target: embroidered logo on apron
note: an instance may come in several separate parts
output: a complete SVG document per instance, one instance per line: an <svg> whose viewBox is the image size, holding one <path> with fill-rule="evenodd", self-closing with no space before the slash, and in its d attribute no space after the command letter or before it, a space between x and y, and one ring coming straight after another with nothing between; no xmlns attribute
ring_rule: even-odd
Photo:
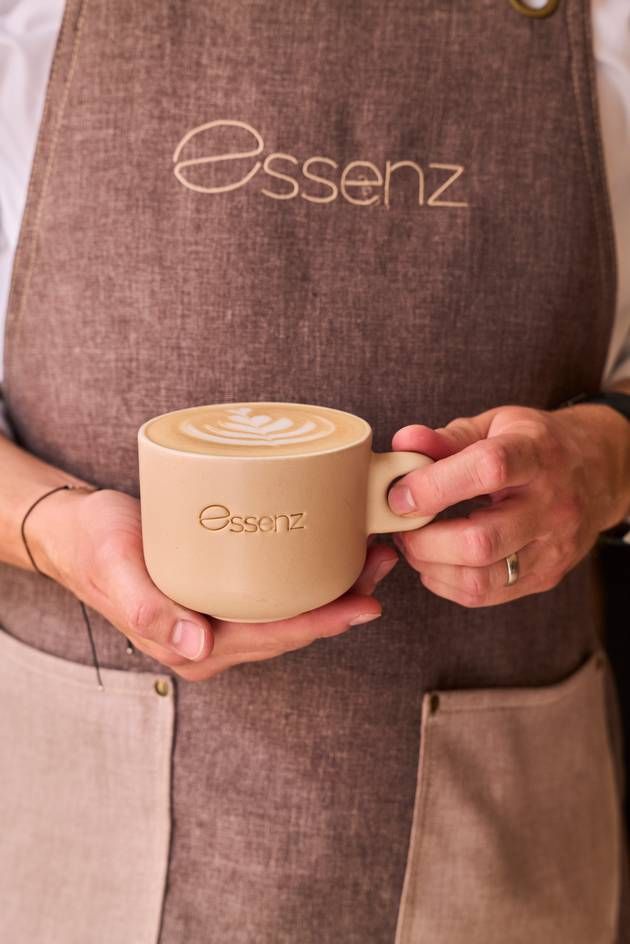
<svg viewBox="0 0 630 944"><path fill-rule="evenodd" d="M278 165L300 165L300 160L290 153L278 152L267 154L263 161L257 159L244 176L226 183L212 185L190 169L206 165L223 164L248 158L255 158L264 151L264 142L260 133L248 123L230 119L218 119L198 126L187 132L177 145L173 156L175 176L181 184L191 190L203 193L223 193L236 190L249 184L261 170L269 177L283 182L281 191L261 187L258 192L273 200L290 200L300 196L311 203L326 204L335 202L340 196L349 203L360 206L381 205L389 209L393 185L393 173L409 167L418 177L418 206L439 207L467 207L467 201L453 199L452 192L445 200L445 195L466 170L463 165L455 163L431 162L423 166L412 160L385 161L383 173L377 165L368 160L352 160L339 172L339 163L327 156L312 155L301 163L302 178L328 190L323 196L313 193L309 185L278 169ZM185 158L182 153L188 144L206 132L228 126L242 128L255 139L256 147L247 150ZM335 171L329 176L322 176L312 171L312 165L326 165ZM461 185L456 188L455 196L461 196Z"/></svg>

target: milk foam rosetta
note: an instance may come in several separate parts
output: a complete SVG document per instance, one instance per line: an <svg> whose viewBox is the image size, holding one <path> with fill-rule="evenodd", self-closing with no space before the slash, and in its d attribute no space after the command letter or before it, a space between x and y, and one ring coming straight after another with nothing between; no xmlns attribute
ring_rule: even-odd
<svg viewBox="0 0 630 944"><path fill-rule="evenodd" d="M279 403L240 403L212 405L177 411L155 418L147 427L147 437L165 446L188 451L225 455L282 455L323 452L362 440L369 428L363 419L344 412L322 407Z"/></svg>
<svg viewBox="0 0 630 944"><path fill-rule="evenodd" d="M179 428L184 434L211 442L223 444L248 446L255 445L277 446L286 443L302 443L327 436L335 430L335 424L327 418L313 414L302 419L285 415L270 415L264 412L255 412L254 407L245 406L232 409L228 409L218 415L216 425L211 422L200 423L189 420L183 420Z"/></svg>

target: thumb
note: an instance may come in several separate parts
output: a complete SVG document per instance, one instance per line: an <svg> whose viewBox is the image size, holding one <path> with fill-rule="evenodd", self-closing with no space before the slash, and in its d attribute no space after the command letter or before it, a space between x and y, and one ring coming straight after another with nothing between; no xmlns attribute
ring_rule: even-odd
<svg viewBox="0 0 630 944"><path fill-rule="evenodd" d="M178 656L197 661L203 660L211 653L214 642L210 619L196 612L184 608L162 593L151 580L141 554L118 555L110 559L106 581L110 603L114 605L115 625L124 632L129 632Z"/></svg>

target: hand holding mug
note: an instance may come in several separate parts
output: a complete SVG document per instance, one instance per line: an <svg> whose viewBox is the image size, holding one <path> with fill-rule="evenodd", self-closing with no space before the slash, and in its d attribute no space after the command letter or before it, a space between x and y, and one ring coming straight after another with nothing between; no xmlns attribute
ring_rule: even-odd
<svg viewBox="0 0 630 944"><path fill-rule="evenodd" d="M189 610L165 596L152 581L146 569L143 554L139 501L126 493L105 489L93 492L59 491L33 509L28 522L29 542L39 568L101 614L140 650L187 680L198 681L212 677L237 664L271 658L305 646L319 638L339 635L354 625L362 624L380 616L380 604L372 595L375 586L399 560L394 550L382 543L370 546L360 575L352 588L338 600L294 618L259 624L226 622Z"/></svg>
<svg viewBox="0 0 630 944"><path fill-rule="evenodd" d="M416 423L398 430L393 439L394 449L417 449L437 460L432 466L413 472L397 483L388 496L393 511L415 514L420 510L435 514L463 501L487 494L490 503L466 516L438 521L421 530L398 535L395 541L428 590L466 607L495 605L551 589L589 552L600 532L617 524L630 512L630 437L627 419L605 405L583 403L553 411L508 405L492 409L476 416L457 418L436 431ZM518 578L508 584L506 558L517 553Z"/></svg>
<svg viewBox="0 0 630 944"><path fill-rule="evenodd" d="M433 518L424 512L402 518L387 507L387 490L396 477L431 464L432 459L414 452L373 453L371 428L363 418L347 412L317 405L266 401L206 405L173 411L146 421L138 431L139 473L143 546L147 569L155 584L169 597L187 607L223 620L262 622L289 618L315 609L338 598L355 583L364 565L368 535L418 528Z"/></svg>

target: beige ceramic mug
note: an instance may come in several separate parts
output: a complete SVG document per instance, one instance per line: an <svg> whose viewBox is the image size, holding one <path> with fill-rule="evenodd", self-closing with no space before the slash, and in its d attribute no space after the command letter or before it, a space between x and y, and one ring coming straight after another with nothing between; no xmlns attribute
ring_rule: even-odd
<svg viewBox="0 0 630 944"><path fill-rule="evenodd" d="M166 413L146 421L138 430L139 476L143 543L146 566L153 581L168 597L188 608L225 620L249 622L268 621L291 617L333 601L352 586L364 567L368 534L410 530L426 524L434 516L400 517L390 510L386 495L394 479L433 461L424 455L410 452L373 453L371 428L365 420L348 412L311 404L255 401L197 406Z"/></svg>

